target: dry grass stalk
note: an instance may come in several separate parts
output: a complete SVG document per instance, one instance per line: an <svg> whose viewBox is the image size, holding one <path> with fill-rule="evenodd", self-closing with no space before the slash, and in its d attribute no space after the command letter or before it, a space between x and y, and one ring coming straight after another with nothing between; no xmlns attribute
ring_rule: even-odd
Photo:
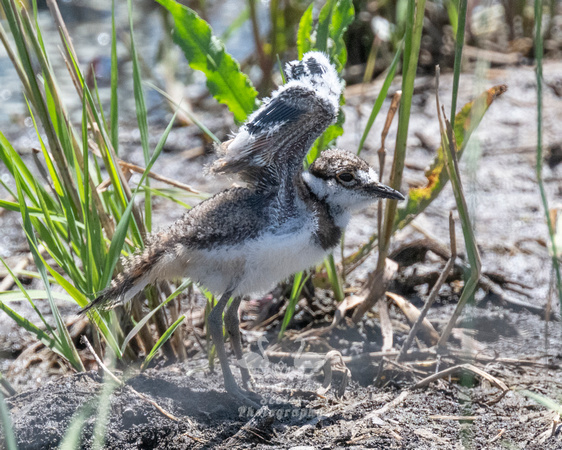
<svg viewBox="0 0 562 450"><path fill-rule="evenodd" d="M421 312L417 320L414 324L408 336L401 349L399 356L397 357L397 361L403 360L426 316L429 310L436 298L441 287L454 266L456 258L456 240L454 224L452 213L449 213L449 226L450 240L451 256L437 281L433 287Z"/></svg>
<svg viewBox="0 0 562 450"><path fill-rule="evenodd" d="M509 391L509 387L505 383L481 369L471 364L463 364L451 367L429 376L418 382L414 387L414 389L424 387L428 385L432 382L460 372L467 372L472 373L488 380L490 383L495 385L504 392Z"/></svg>

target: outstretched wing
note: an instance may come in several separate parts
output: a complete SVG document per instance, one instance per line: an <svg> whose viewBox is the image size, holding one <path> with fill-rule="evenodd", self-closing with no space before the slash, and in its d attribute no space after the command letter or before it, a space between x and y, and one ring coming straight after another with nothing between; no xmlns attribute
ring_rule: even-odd
<svg viewBox="0 0 562 450"><path fill-rule="evenodd" d="M336 120L342 87L336 71L325 55L319 52L309 52L303 56L302 61L294 61L287 64L286 69L287 83L272 94L271 99L265 99L263 104L240 129L234 139L221 145L224 156L213 164L212 171L218 173L238 173L244 180L256 185L267 185L274 186L293 179L294 175L302 170L302 162L313 142Z"/></svg>

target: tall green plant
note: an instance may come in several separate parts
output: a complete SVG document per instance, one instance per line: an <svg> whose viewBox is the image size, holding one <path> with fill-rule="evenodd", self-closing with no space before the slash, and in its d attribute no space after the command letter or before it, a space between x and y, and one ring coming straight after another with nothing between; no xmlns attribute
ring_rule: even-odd
<svg viewBox="0 0 562 450"><path fill-rule="evenodd" d="M174 19L175 23L173 38L183 51L191 68L202 71L206 75L209 92L220 102L226 105L233 114L237 121L242 122L258 105L256 98L257 92L248 77L241 71L237 62L226 51L223 44L213 33L208 23L202 19L191 9L172 0L156 0L168 10Z"/></svg>
<svg viewBox="0 0 562 450"><path fill-rule="evenodd" d="M408 17L405 35L403 61L402 96L399 111L398 127L393 161L389 186L400 191L402 181L411 108L414 89L414 83L419 55L425 10L425 0L421 0L417 2L408 2ZM353 319L356 323L379 299L386 287L380 281L385 268L397 207L397 201L389 200L386 204L383 223L378 241L379 252L376 270L369 281L367 298L354 313Z"/></svg>
<svg viewBox="0 0 562 450"><path fill-rule="evenodd" d="M542 167L543 163L542 148L543 143L542 138L542 129L543 101L542 86L543 82L542 75L543 46L542 23L543 4L542 0L535 0L535 56L537 64L536 69L537 93L537 139L536 162L536 175L539 186L540 194L548 229L552 263L554 269L558 294L560 310L562 314L562 278L556 243L554 223L551 217L545 188L542 176Z"/></svg>

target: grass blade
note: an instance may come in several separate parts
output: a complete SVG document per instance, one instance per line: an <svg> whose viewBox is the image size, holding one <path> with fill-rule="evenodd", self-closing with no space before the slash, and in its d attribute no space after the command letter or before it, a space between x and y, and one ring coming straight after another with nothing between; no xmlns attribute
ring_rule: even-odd
<svg viewBox="0 0 562 450"><path fill-rule="evenodd" d="M403 45L399 45L392 62L390 66L380 91L375 101L374 105L361 138L357 151L358 156L360 154L370 131L386 97L391 84L395 76L396 71L401 54Z"/></svg>
<svg viewBox="0 0 562 450"><path fill-rule="evenodd" d="M75 450L80 448L81 434L87 418L91 416L93 408L90 403L86 403L74 416L71 420L61 441L58 448L60 450Z"/></svg>
<svg viewBox="0 0 562 450"><path fill-rule="evenodd" d="M118 121L118 70L117 47L116 25L115 20L115 0L112 0L112 31L111 54L111 94L110 117L110 124L111 142L116 154L119 155L119 134L118 130L119 126Z"/></svg>
<svg viewBox="0 0 562 450"><path fill-rule="evenodd" d="M27 290L25 295L20 291L0 291L0 302L12 302L26 300L39 300L47 298L47 292L44 290L35 289L33 290ZM68 301L74 304L74 298L67 293L59 292L52 292L52 295L55 299Z"/></svg>
<svg viewBox="0 0 562 450"><path fill-rule="evenodd" d="M105 287L109 285L116 265L119 259L120 253L124 243L133 206L136 194L145 181L150 171L163 149L165 143L175 120L176 115L175 113L160 139L146 168L142 175L137 187L133 193L128 205L119 222L112 240L104 268L101 286Z"/></svg>
<svg viewBox="0 0 562 450"><path fill-rule="evenodd" d="M278 336L278 340L281 340L287 327L289 324L294 314L295 308L305 283L306 283L310 275L303 276L305 272L300 272L294 275L294 280L292 289L290 297L288 302L287 307L280 330Z"/></svg>
<svg viewBox="0 0 562 450"><path fill-rule="evenodd" d="M139 63L136 48L133 27L133 23L132 0L128 0L130 37L130 49L133 68L133 87L137 120L140 134L141 145L143 150L144 162L146 166L150 159L149 138L147 111L142 86ZM152 203L150 191L145 191L145 223L147 231L150 232L152 228ZM146 182L149 186L148 178Z"/></svg>
<svg viewBox="0 0 562 450"><path fill-rule="evenodd" d="M389 185L396 190L400 190L401 186L406 154L406 148L414 86L419 55L425 10L425 0L420 0L416 2L408 2L408 18L405 37L405 46L403 67L402 94L399 113L398 127L391 175ZM370 276L367 287L368 293L364 302L355 310L352 319L357 324L365 313L370 310L385 292L385 286L377 280L382 280L393 230L397 206L397 200L387 200L381 234L378 238L378 245L379 251L376 269Z"/></svg>
<svg viewBox="0 0 562 450"><path fill-rule="evenodd" d="M542 73L543 47L542 18L543 4L542 0L535 0L535 52L536 64L537 98L537 140L536 163L536 174L540 192L541 200L548 228L552 263L556 278L556 282L558 293L560 311L562 312L562 278L556 243L554 224L551 216L546 192L542 175L543 156L542 155L542 117L543 113L542 108L543 103L542 86L543 81Z"/></svg>
<svg viewBox="0 0 562 450"><path fill-rule="evenodd" d="M18 188L18 195L20 199L20 204L23 208L23 218L24 230L26 234L31 253L38 271L41 275L47 294L51 310L57 326L57 331L55 335L59 344L64 357L71 363L76 370L81 371L85 371L84 367L60 313L51 293L50 283L48 279L43 258L40 254L31 224L30 218L25 205L25 200L19 186L20 180L16 175L16 181Z"/></svg>
<svg viewBox="0 0 562 450"><path fill-rule="evenodd" d="M410 189L406 205L398 210L394 226L394 230L403 228L425 209L440 193L449 179L448 173L445 169L445 159L443 147L440 146L434 159L426 171L425 175L428 181L425 187ZM456 116L454 137L458 147L457 158L460 159L468 143L470 137L476 129L493 101L507 90L506 85L499 85L491 88L484 92L476 99L466 104Z"/></svg>
<svg viewBox="0 0 562 450"><path fill-rule="evenodd" d="M341 278L338 273L333 254L331 254L326 258L325 263L326 271L331 285L334 296L337 302L342 302L345 297Z"/></svg>
<svg viewBox="0 0 562 450"><path fill-rule="evenodd" d="M155 313L185 290L189 286L192 284L191 280L185 280L166 300L161 303L142 318L129 333L124 340L121 347L121 352L124 352L126 347L130 341L140 330L148 321Z"/></svg>
<svg viewBox="0 0 562 450"><path fill-rule="evenodd" d="M4 437L4 447L8 450L17 450L18 448L16 442L15 436L12 423L10 416L9 410L5 401L4 395L0 391L0 421L2 425L2 429Z"/></svg>
<svg viewBox="0 0 562 450"><path fill-rule="evenodd" d="M539 404L545 407L550 410L556 412L560 416L562 416L562 406L554 400L541 394L526 390L522 390L518 392L525 396L530 398Z"/></svg>
<svg viewBox="0 0 562 450"><path fill-rule="evenodd" d="M141 366L141 370L144 370L149 364L163 344L169 340L173 333L185 318L185 315L182 315L166 330L158 340L144 361Z"/></svg>
<svg viewBox="0 0 562 450"><path fill-rule="evenodd" d="M461 221L467 256L470 264L470 275L463 289L461 296L455 309L444 329L437 344L438 348L445 346L453 327L469 299L472 297L478 285L481 272L481 262L467 205L463 190L458 163L457 154L458 150L454 137L454 132L449 121L445 118L442 118L438 92L439 88L439 68L436 75L436 102L442 142L442 146L444 150L446 165L451 182L459 216Z"/></svg>
<svg viewBox="0 0 562 450"><path fill-rule="evenodd" d="M462 58L462 52L464 44L465 27L467 10L467 0L459 0L459 6L457 18L455 52L453 85L450 116L451 118L451 127L455 130L455 119L459 84Z"/></svg>

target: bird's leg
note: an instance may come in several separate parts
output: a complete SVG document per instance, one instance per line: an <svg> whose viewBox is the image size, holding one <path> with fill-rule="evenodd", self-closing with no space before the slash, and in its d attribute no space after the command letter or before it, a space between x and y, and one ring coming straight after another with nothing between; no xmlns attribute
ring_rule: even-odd
<svg viewBox="0 0 562 450"><path fill-rule="evenodd" d="M223 321L222 316L226 305L233 291L228 289L222 296L211 312L208 318L208 323L209 329L222 369L225 387L227 392L249 405L257 409L260 407L257 403L249 399L242 391L237 384L235 379L230 369L227 355L225 350L223 334Z"/></svg>
<svg viewBox="0 0 562 450"><path fill-rule="evenodd" d="M242 297L238 295L233 301L225 314L225 322L226 328L230 336L232 345L241 373L243 385L246 390L250 390L250 383L253 381L250 373L247 367L242 364L244 363L239 323L238 311Z"/></svg>

